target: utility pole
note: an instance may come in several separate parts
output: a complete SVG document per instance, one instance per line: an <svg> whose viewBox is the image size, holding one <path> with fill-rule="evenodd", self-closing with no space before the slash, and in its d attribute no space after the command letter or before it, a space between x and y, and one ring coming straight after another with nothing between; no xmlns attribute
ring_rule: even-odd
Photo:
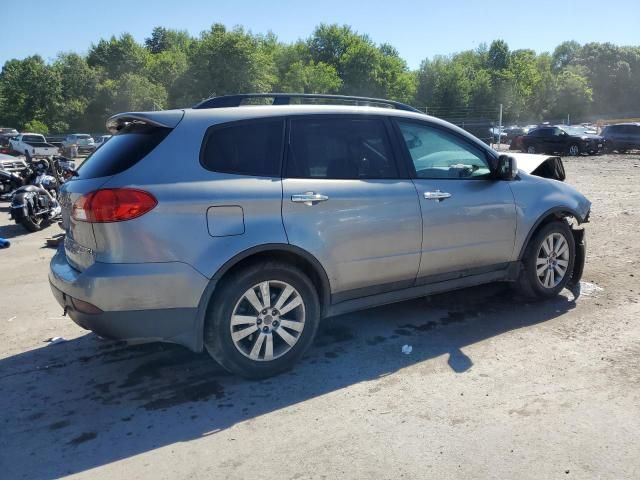
<svg viewBox="0 0 640 480"><path fill-rule="evenodd" d="M570 114L567 114L567 125L570 125Z"/></svg>
<svg viewBox="0 0 640 480"><path fill-rule="evenodd" d="M499 111L498 131L498 151L500 148L501 140L502 126L503 106L503 104L500 104Z"/></svg>

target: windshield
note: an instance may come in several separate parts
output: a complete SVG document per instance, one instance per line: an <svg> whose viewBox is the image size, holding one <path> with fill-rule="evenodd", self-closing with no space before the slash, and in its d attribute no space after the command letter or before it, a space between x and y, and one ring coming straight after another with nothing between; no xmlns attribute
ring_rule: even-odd
<svg viewBox="0 0 640 480"><path fill-rule="evenodd" d="M586 128L584 127L576 127L564 126L566 127L561 127L561 129L570 135L575 135L579 136L587 134L586 133Z"/></svg>

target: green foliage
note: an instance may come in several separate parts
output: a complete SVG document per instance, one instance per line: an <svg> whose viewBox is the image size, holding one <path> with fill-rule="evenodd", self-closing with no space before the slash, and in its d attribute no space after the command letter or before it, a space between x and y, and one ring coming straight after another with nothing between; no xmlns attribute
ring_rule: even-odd
<svg viewBox="0 0 640 480"><path fill-rule="evenodd" d="M538 54L531 50L511 50L503 39L452 55L425 59L416 71L412 71L391 44L377 44L369 37L354 30L349 25L319 24L308 38L291 43L280 42L274 34L256 35L239 27L228 29L220 24L215 24L195 38L184 31L156 27L141 45L129 34L99 40L83 55L73 52L61 53L49 64L37 55L7 61L0 72L0 125L59 133L70 131L101 131L108 116L121 111L187 107L209 96L236 93L284 91L306 93L332 93L389 98L412 104L431 113L446 117L474 115L487 118L503 103L506 122L519 121L557 120L570 115L576 121L597 114L629 112L640 113L640 47L620 47L606 43L580 44L574 41L564 42L551 53Z"/></svg>
<svg viewBox="0 0 640 480"><path fill-rule="evenodd" d="M38 133L43 135L47 135L49 133L49 129L47 125L42 122L38 120L33 119L25 123L23 127L24 131L31 133Z"/></svg>

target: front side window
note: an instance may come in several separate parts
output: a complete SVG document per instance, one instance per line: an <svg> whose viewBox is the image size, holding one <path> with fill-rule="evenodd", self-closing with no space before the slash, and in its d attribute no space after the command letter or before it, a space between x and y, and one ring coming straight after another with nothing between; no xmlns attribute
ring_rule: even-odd
<svg viewBox="0 0 640 480"><path fill-rule="evenodd" d="M412 122L398 121L399 128L414 165L417 178L428 179L473 179L486 178L490 176L490 169L484 153L481 149L476 147L457 136L442 129Z"/></svg>
<svg viewBox="0 0 640 480"><path fill-rule="evenodd" d="M205 137L201 155L201 163L206 169L218 172L253 176L280 177L284 131L284 119L270 119L269 120L233 123L222 126L215 126L209 129Z"/></svg>
<svg viewBox="0 0 640 480"><path fill-rule="evenodd" d="M293 178L348 179L393 179L399 177L383 120L379 119L355 118L315 117L317 118L292 118L289 154L287 162L286 177Z"/></svg>

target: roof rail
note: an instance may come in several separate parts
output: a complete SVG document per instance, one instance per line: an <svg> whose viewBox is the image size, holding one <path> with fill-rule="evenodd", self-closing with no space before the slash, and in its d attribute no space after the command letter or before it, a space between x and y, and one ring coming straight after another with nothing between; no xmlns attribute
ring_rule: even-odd
<svg viewBox="0 0 640 480"><path fill-rule="evenodd" d="M290 105L293 98L297 98L313 100L317 99L332 100L339 102L353 102L357 105L363 104L369 106L373 104L388 106L400 110L423 113L413 107L396 101L374 98L354 96L349 96L325 94L274 93L252 93L248 94L241 94L212 97L201 102L193 106L194 109L238 107L242 104L243 100L255 98L273 98L271 105Z"/></svg>

